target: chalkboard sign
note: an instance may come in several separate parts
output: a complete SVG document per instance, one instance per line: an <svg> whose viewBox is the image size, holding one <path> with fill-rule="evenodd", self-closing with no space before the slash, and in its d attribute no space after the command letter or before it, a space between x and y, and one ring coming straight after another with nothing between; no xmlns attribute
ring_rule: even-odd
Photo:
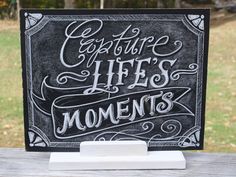
<svg viewBox="0 0 236 177"><path fill-rule="evenodd" d="M149 150L174 150L203 149L204 119L207 63L209 20L209 10L194 9L184 10L22 10L20 14L24 97L25 137L26 150L33 151L79 151L79 144L84 141L106 141L143 140L147 142Z"/></svg>

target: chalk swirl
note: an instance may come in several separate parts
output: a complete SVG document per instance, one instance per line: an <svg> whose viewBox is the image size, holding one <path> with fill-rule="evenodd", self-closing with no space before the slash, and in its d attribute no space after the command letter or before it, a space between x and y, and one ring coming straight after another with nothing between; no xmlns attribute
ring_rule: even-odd
<svg viewBox="0 0 236 177"><path fill-rule="evenodd" d="M87 70L83 70L82 72L81 70L81 74L79 74L72 72L63 72L58 75L56 79L57 83L61 84L65 84L67 83L69 79L80 82L83 82L87 80L87 78L90 74L91 73Z"/></svg>
<svg viewBox="0 0 236 177"><path fill-rule="evenodd" d="M187 69L182 69L173 71L170 75L171 80L176 80L180 79L181 75L189 75L196 74L199 67L198 68L198 64L194 63L193 63L188 66L189 70Z"/></svg>

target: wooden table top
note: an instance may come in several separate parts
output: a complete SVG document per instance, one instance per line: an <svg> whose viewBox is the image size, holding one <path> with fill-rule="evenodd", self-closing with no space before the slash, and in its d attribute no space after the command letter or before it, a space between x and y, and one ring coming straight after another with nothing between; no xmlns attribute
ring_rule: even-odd
<svg viewBox="0 0 236 177"><path fill-rule="evenodd" d="M48 171L48 165L50 153L40 152L27 152L23 149L17 148L0 148L0 176L8 177L31 177L29 176L38 177L58 177L62 176L65 177L69 176L88 177L210 177L236 177L236 153L210 153L188 152L184 152L184 155L187 161L187 170L110 170L88 171Z"/></svg>

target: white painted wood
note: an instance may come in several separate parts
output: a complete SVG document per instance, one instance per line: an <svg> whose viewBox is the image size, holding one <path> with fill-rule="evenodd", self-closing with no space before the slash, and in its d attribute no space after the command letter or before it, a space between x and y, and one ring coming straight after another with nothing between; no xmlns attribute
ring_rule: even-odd
<svg viewBox="0 0 236 177"><path fill-rule="evenodd" d="M49 170L85 170L108 169L186 169L186 161L181 151L157 151L147 152L147 144L143 141L91 141L89 142L83 142L80 147L81 153L73 152L59 153L57 152L51 153L49 164Z"/></svg>
<svg viewBox="0 0 236 177"><path fill-rule="evenodd" d="M146 142L142 141L85 141L87 142L82 142L80 146L80 156L134 156L132 155L141 156L147 155L147 147Z"/></svg>
<svg viewBox="0 0 236 177"><path fill-rule="evenodd" d="M80 153L72 153L74 152L66 153L51 153L49 165L49 170L85 170L108 169L185 169L186 165L186 161L181 151L153 151L148 153L146 156L80 156Z"/></svg>
<svg viewBox="0 0 236 177"><path fill-rule="evenodd" d="M191 152L184 152L184 155L187 161L187 166L186 170L104 170L82 171L48 171L48 161L50 156L50 152L25 152L25 150L21 148L0 148L0 177L235 177L236 171L236 153L213 153Z"/></svg>

